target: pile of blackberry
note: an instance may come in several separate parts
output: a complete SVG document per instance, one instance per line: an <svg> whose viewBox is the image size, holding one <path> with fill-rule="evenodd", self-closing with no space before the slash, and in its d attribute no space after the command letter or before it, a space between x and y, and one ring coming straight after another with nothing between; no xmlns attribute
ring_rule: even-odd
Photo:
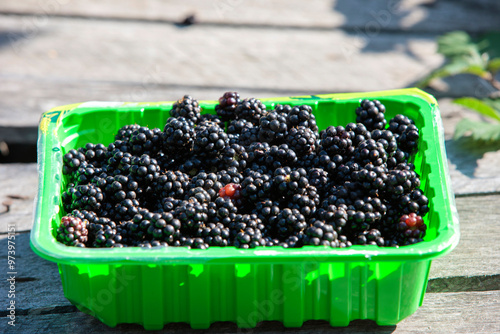
<svg viewBox="0 0 500 334"><path fill-rule="evenodd" d="M419 131L414 121L400 114L389 120L385 118L386 107L378 100L361 100L358 108L352 111L356 123L328 127L319 131L312 107L305 105L298 106L278 105L271 109L255 98L241 99L237 92L225 92L211 114L202 110L197 100L187 95L174 103L168 120L162 129L130 124L118 129L113 142L107 145L93 143L68 151L63 157L65 184L61 198L64 215L55 233L57 240L65 245L83 247L169 247L182 246L201 249L230 246L245 248L280 246L285 248L306 246L347 247L354 245L403 246L421 242L427 230L423 218L429 210L429 201L420 188L420 177L411 161L418 149Z"/></svg>

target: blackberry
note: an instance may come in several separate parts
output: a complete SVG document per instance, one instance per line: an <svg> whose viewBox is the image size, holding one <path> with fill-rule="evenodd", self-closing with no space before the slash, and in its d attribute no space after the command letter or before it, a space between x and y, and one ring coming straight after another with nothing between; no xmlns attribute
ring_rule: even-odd
<svg viewBox="0 0 500 334"><path fill-rule="evenodd" d="M369 194L374 196L378 196L379 194L386 187L388 169L384 166L376 166L368 163L365 167L359 170L352 173L352 180L358 183Z"/></svg>
<svg viewBox="0 0 500 334"><path fill-rule="evenodd" d="M380 101L376 100L371 101L365 99L360 102L360 106L355 111L357 116L355 122L364 124L367 130L370 131L377 129L383 130L387 123L384 116L385 111L385 107Z"/></svg>
<svg viewBox="0 0 500 334"><path fill-rule="evenodd" d="M188 190L194 189L200 187L206 191L210 197L208 198L212 201L218 197L220 189L223 187L222 183L218 179L217 174L213 173L208 173L203 172L199 173L191 179L188 185ZM191 196L190 194L187 195Z"/></svg>
<svg viewBox="0 0 500 334"><path fill-rule="evenodd" d="M241 135L241 134L245 128L253 128L254 124L251 122L247 120L243 119L234 119L229 122L227 129L227 135L232 134Z"/></svg>
<svg viewBox="0 0 500 334"><path fill-rule="evenodd" d="M169 118L164 128L163 150L169 154L185 154L191 151L193 148L195 136L195 130L184 117L180 117L178 118Z"/></svg>
<svg viewBox="0 0 500 334"><path fill-rule="evenodd" d="M288 129L287 123L287 119L285 116L281 115L275 111L271 111L266 115L260 118L260 122L258 136L260 141L267 142L271 144L279 144L283 142L286 136Z"/></svg>
<svg viewBox="0 0 500 334"><path fill-rule="evenodd" d="M190 181L188 175L179 171L166 171L165 173L161 174L155 182L153 186L155 194L161 198L167 198L171 197L177 199L183 199L188 190Z"/></svg>
<svg viewBox="0 0 500 334"><path fill-rule="evenodd" d="M354 149L351 137L352 138L354 136L354 132L348 131L342 126L328 126L325 130L321 131L320 136L320 144L322 149L331 157L338 155L348 158L353 154Z"/></svg>
<svg viewBox="0 0 500 334"><path fill-rule="evenodd" d="M245 177L241 183L241 194L244 199L253 203L257 202L268 197L270 193L272 187L273 181L271 177L266 174L262 174L254 170L250 175Z"/></svg>
<svg viewBox="0 0 500 334"><path fill-rule="evenodd" d="M84 154L74 149L72 149L67 153L63 155L63 174L66 175L70 175L77 170L80 166L86 159Z"/></svg>
<svg viewBox="0 0 500 334"><path fill-rule="evenodd" d="M289 167L279 168L275 170L273 178L274 189L275 189L277 193L286 198L289 199L296 194L305 194L306 190L305 188L309 186L309 182L307 178L307 174L306 169L300 168L293 170Z"/></svg>
<svg viewBox="0 0 500 334"><path fill-rule="evenodd" d="M270 149L269 144L265 142L261 143L262 142L255 142L246 147L246 152L247 150L248 156L247 165L249 170L256 169L251 165L257 165L261 167L265 165L265 161L267 154Z"/></svg>
<svg viewBox="0 0 500 334"><path fill-rule="evenodd" d="M160 168L157 161L146 154L142 154L141 156L135 156L131 159L130 174L134 176L137 181L143 182L146 184L150 184L158 178L160 174Z"/></svg>
<svg viewBox="0 0 500 334"><path fill-rule="evenodd" d="M303 240L304 245L316 245L314 246L322 245L332 247L339 247L338 235L332 226L320 220L313 219L310 225L305 229L304 234L305 236Z"/></svg>
<svg viewBox="0 0 500 334"><path fill-rule="evenodd" d="M207 113L205 114L201 114L200 118L199 116L199 122L197 123L209 123L209 122L219 126L219 127L223 127L224 126L222 121L220 117L216 115Z"/></svg>
<svg viewBox="0 0 500 334"><path fill-rule="evenodd" d="M327 200L322 202L322 207L318 209L317 214L318 218L323 221L327 224L332 226L332 227L337 233L341 233L346 225L349 218L347 212L347 208L342 205L337 206L328 202L336 202L330 199L330 201Z"/></svg>
<svg viewBox="0 0 500 334"><path fill-rule="evenodd" d="M286 117L291 112L292 108L292 106L288 105L283 105L279 104L275 107L274 111L280 115Z"/></svg>
<svg viewBox="0 0 500 334"><path fill-rule="evenodd" d="M142 189L139 188L139 183L131 177L123 175L117 175L113 176L108 176L103 180L105 184L103 187L106 198L110 200L115 203L127 199L134 199L138 198L143 195L142 193Z"/></svg>
<svg viewBox="0 0 500 334"><path fill-rule="evenodd" d="M180 220L175 218L171 212L165 212L161 213L155 213L148 217L150 222L148 227L147 232L148 237L154 240L163 241L170 245L180 238L181 234L180 230L181 228L181 224Z"/></svg>
<svg viewBox="0 0 500 334"><path fill-rule="evenodd" d="M57 230L56 235L56 239L60 242L68 246L85 247L88 239L88 231L87 227L88 221L79 218L71 215L66 215L61 218L61 222Z"/></svg>
<svg viewBox="0 0 500 334"><path fill-rule="evenodd" d="M405 152L412 153L416 151L418 146L419 131L414 122L414 121L403 115L399 114L389 121L389 130L393 132L396 138L399 148Z"/></svg>
<svg viewBox="0 0 500 334"><path fill-rule="evenodd" d="M428 206L429 202L427 197L423 194L422 190L418 189L413 189L411 192L400 197L398 203L401 208L401 211L406 214L414 213L423 216L430 211Z"/></svg>
<svg viewBox="0 0 500 334"><path fill-rule="evenodd" d="M420 180L417 174L413 170L405 169L393 169L388 172L387 177L386 186L382 195L383 197L396 200L404 194L408 194L414 189L418 188L420 185Z"/></svg>
<svg viewBox="0 0 500 334"><path fill-rule="evenodd" d="M284 208L277 216L275 222L275 226L274 226L277 235L280 240L285 240L291 236L299 233L303 231L307 227L306 218L296 209Z"/></svg>
<svg viewBox="0 0 500 334"><path fill-rule="evenodd" d="M207 245L211 246L215 246L224 247L229 246L231 241L230 238L230 232L229 228L220 223L209 223L201 227L200 227L196 233L196 237L202 238Z"/></svg>
<svg viewBox="0 0 500 334"><path fill-rule="evenodd" d="M238 232L233 242L234 247L245 249L254 248L258 246L264 246L266 243L262 236L262 233L258 229L250 228L245 229Z"/></svg>
<svg viewBox="0 0 500 334"><path fill-rule="evenodd" d="M61 196L62 198L63 208L66 212L70 212L75 209L93 211L99 211L104 200L104 195L101 189L93 184L86 185L69 185L66 191L63 192Z"/></svg>
<svg viewBox="0 0 500 334"><path fill-rule="evenodd" d="M291 108L291 110L287 113L286 120L289 129L290 128L301 126L306 127L310 129L314 132L318 132L318 128L314 114L312 112L312 107L305 105L296 106Z"/></svg>
<svg viewBox="0 0 500 334"><path fill-rule="evenodd" d="M129 141L131 137L133 132L141 128L141 126L137 124L132 124L128 125L125 125L120 128L115 136L115 140L118 141L123 141L127 142Z"/></svg>
<svg viewBox="0 0 500 334"><path fill-rule="evenodd" d="M237 207L237 196L222 196L217 198L212 202L208 203L208 211L207 211L209 218L212 222L220 222L227 226L230 224L238 210Z"/></svg>
<svg viewBox="0 0 500 334"><path fill-rule="evenodd" d="M355 241L355 244L362 245L371 245L384 246L385 242L380 231L376 229L371 229L367 231L364 231L358 234Z"/></svg>
<svg viewBox="0 0 500 334"><path fill-rule="evenodd" d="M114 212L111 216L111 218L117 221L129 220L133 218L139 211L139 204L138 200L134 199L126 199L114 205Z"/></svg>
<svg viewBox="0 0 500 334"><path fill-rule="evenodd" d="M205 224L208 218L207 211L208 213L207 206L199 203L196 201L189 200L191 201L183 201L176 207L174 211L174 215L182 222L181 231L188 233L195 231L199 228L204 224Z"/></svg>
<svg viewBox="0 0 500 334"><path fill-rule="evenodd" d="M371 139L371 132L367 130L367 129L364 124L360 123L349 123L345 126L345 130L349 132L350 134L351 140L354 147L358 146L361 143L369 139Z"/></svg>
<svg viewBox="0 0 500 334"><path fill-rule="evenodd" d="M129 140L129 144L131 148L131 151L133 154L140 155L144 154L153 155L159 152L162 147L163 143L163 133L160 129L156 128L150 129L147 127L140 127L132 132Z"/></svg>
<svg viewBox="0 0 500 334"><path fill-rule="evenodd" d="M278 146L272 145L270 149L265 152L264 162L266 166L273 170L279 168L287 166L295 166L297 162L297 156L294 151L289 148L287 144L282 144Z"/></svg>
<svg viewBox="0 0 500 334"><path fill-rule="evenodd" d="M235 111L238 105L241 101L240 96L237 92L227 92L222 95L219 99L219 104L215 108L217 115L224 121L228 121L236 118Z"/></svg>
<svg viewBox="0 0 500 334"><path fill-rule="evenodd" d="M96 144L88 143L82 148L78 149L78 153L79 152L83 153L85 157L85 161L95 166L96 167L101 167L103 162L106 160L107 148L107 147L102 144Z"/></svg>
<svg viewBox="0 0 500 334"><path fill-rule="evenodd" d="M199 203L202 204L206 204L210 203L211 199L212 199L210 194L208 191L201 187L195 187L190 189L189 190L187 196L184 198L187 200L195 200Z"/></svg>
<svg viewBox="0 0 500 334"><path fill-rule="evenodd" d="M309 128L303 126L299 126L290 129L286 138L286 142L290 148L294 150L299 158L316 150L316 142L317 136L315 132Z"/></svg>
<svg viewBox="0 0 500 334"><path fill-rule="evenodd" d="M110 219L105 217L101 217L96 223L92 224L89 230L93 237L93 242L92 246L98 248L105 247L109 248L113 247L116 243L114 239L117 233L117 224Z"/></svg>
<svg viewBox="0 0 500 334"><path fill-rule="evenodd" d="M224 130L219 127L215 125L206 126L198 125L195 129L196 136L193 151L200 157L205 157L212 158L216 156L223 151L225 147L229 144L229 140L227 135Z"/></svg>
<svg viewBox="0 0 500 334"><path fill-rule="evenodd" d="M313 186L322 194L324 194L330 181L328 173L324 169L320 168L310 168L307 173L308 173L308 178L309 184Z"/></svg>
<svg viewBox="0 0 500 334"><path fill-rule="evenodd" d="M391 130L382 130L376 129L371 132L371 138L377 142L382 144L385 150L389 156L393 154L397 149L398 148L398 144L394 135Z"/></svg>
<svg viewBox="0 0 500 334"><path fill-rule="evenodd" d="M238 144L239 144L246 147L251 145L253 143L259 142L259 135L258 137L259 132L259 128L258 127L248 128L250 127L246 127L244 128L243 128L241 133L238 138Z"/></svg>
<svg viewBox="0 0 500 334"><path fill-rule="evenodd" d="M307 218L314 216L316 212L316 208L320 203L320 198L315 187L313 186L306 186L304 194L297 193L292 196L287 202L288 207L292 209L296 209L303 215Z"/></svg>
<svg viewBox="0 0 500 334"><path fill-rule="evenodd" d="M239 184L243 181L244 178L242 174L234 167L230 167L225 170L221 170L217 172L218 179L224 186L230 183Z"/></svg>
<svg viewBox="0 0 500 334"><path fill-rule="evenodd" d="M255 203L255 207L252 211L252 213L256 214L259 219L261 219L264 224L271 226L275 224L275 220L280 211L279 203L275 201L268 199Z"/></svg>
<svg viewBox="0 0 500 334"><path fill-rule="evenodd" d="M237 106L234 111L237 119L244 119L251 122L256 126L258 126L261 117L267 115L266 107L260 100L253 98L249 98L241 101Z"/></svg>
<svg viewBox="0 0 500 334"><path fill-rule="evenodd" d="M241 196L241 184L229 183L219 189L219 197L230 200L237 206L241 206L242 202L241 201L242 194Z"/></svg>
<svg viewBox="0 0 500 334"><path fill-rule="evenodd" d="M287 238L283 241L278 243L278 245L283 247L284 248L297 248L302 247L304 238L304 236L302 232L301 232L296 235L291 236Z"/></svg>
<svg viewBox="0 0 500 334"><path fill-rule="evenodd" d="M174 103L170 112L170 117L182 117L189 121L190 121L196 124L199 121L201 109L197 100L186 94L185 96L178 100Z"/></svg>
<svg viewBox="0 0 500 334"><path fill-rule="evenodd" d="M372 164L378 166L385 164L388 158L387 153L382 143L374 140L370 139L361 143L354 151L353 155L353 159L357 162L362 166L366 166L368 164Z"/></svg>
<svg viewBox="0 0 500 334"><path fill-rule="evenodd" d="M224 149L221 153L219 169L224 170L230 167L234 167L241 171L247 167L247 163L249 158L247 153L245 147L237 144L230 144L224 148Z"/></svg>

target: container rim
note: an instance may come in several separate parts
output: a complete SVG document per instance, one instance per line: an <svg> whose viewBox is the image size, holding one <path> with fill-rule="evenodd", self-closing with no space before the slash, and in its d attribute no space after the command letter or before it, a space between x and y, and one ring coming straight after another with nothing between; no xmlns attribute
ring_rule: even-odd
<svg viewBox="0 0 500 334"><path fill-rule="evenodd" d="M57 196L43 196L44 192L51 194L58 194L57 188L61 181L60 175L53 172L56 161L62 157L56 136L56 131L63 117L86 108L131 108L141 106L159 106L172 103L171 101L159 102L96 102L78 103L54 108L42 114L39 125L38 150L38 176L39 184L34 217L34 223L30 237L30 245L34 252L43 258L61 264L143 264L154 265L164 263L249 263L326 262L415 261L428 260L448 253L458 244L460 235L457 211L449 177L441 118L436 99L432 96L416 88L368 92L286 97L261 99L262 102L279 101L283 103L314 99L318 101L324 101L390 97L395 98L403 98L416 103L421 107L425 117L432 125L434 144L430 149L436 153L437 169L432 171L436 196L441 196L445 203L441 219L443 226L439 228L437 238L413 245L396 248L372 246L354 246L344 249L315 246L305 246L301 248L261 247L245 250L232 247L211 247L207 250L191 249L184 247L161 247L149 249L134 247L103 249L69 247L59 243L51 234L49 222L42 220L43 216L56 214L59 209ZM50 180L43 177L47 172L54 173L54 179ZM198 101L202 104L213 104L217 101Z"/></svg>

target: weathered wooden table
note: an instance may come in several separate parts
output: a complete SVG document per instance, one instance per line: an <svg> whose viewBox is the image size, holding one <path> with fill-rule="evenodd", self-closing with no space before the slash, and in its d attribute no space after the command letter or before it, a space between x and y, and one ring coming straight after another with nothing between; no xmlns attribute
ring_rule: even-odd
<svg viewBox="0 0 500 334"><path fill-rule="evenodd" d="M260 1L249 3L240 0L188 1L175 5L160 0L94 1L24 1L4 0L0 5L0 141L15 141L34 146L40 114L55 106L91 100L140 101L174 100L188 93L200 100L217 98L227 90L237 90L244 97L262 97L392 89L410 86L444 61L436 52L435 38L444 32L459 29L477 33L499 28L500 6L494 1L401 1L397 2L349 1ZM454 126L462 117L478 117L474 114L450 102L452 98L463 94L485 96L492 89L476 79L464 75L434 83L430 92L438 97L444 122L449 166L461 223L461 242L453 252L433 262L423 306L395 327L379 327L370 321L354 321L348 328L331 328L326 322L310 321L300 328L289 330L297 333L336 332L346 333L369 332L445 332L500 333L500 147L471 149L451 139ZM52 333L141 332L143 327L135 325L121 325L113 329L80 312L65 299L56 265L37 257L28 246L37 181L36 162L0 164L0 251L2 255L1 272L7 278L7 225L16 225L16 327L8 325L8 284L4 282L0 288L0 331L11 333ZM260 323L254 332L274 332L286 330L280 323ZM238 332L234 324L218 323L203 332ZM164 331L177 333L191 331L185 323L165 326ZM189 15L194 15L194 25L180 25Z"/></svg>

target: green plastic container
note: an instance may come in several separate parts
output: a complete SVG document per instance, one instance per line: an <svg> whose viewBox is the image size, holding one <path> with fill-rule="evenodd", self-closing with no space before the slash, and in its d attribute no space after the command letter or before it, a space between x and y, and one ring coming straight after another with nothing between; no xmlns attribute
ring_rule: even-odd
<svg viewBox="0 0 500 334"><path fill-rule="evenodd" d="M31 247L40 256L58 265L66 298L81 310L96 317L110 327L122 323L138 323L149 329L161 329L166 323L179 322L189 323L192 328L208 328L210 324L219 321L235 322L240 328L250 328L262 321L280 321L287 327L298 327L308 320L326 320L333 326L347 326L354 319L372 319L379 325L393 325L415 312L423 300L432 259L450 252L459 242L459 223L447 167L442 124L436 100L431 96L417 89L404 89L393 91L261 99L269 108L276 104L307 104L313 107L320 129L333 125L344 125L355 120L355 110L362 98L379 99L387 106L387 119L401 113L414 119L421 132L420 148L414 162L421 177L421 186L430 201L430 211L424 219L428 227L425 241L416 245L397 248L383 248L375 246L354 246L345 250L310 246L297 249L285 249L281 247L263 247L247 250L211 247L207 250L190 250L184 247L174 247L154 249L131 248L115 249L86 249L64 246L56 241L54 234L63 213L61 209L61 192L66 182L61 172L63 154L88 142L109 144L121 126L134 123L152 127L164 127L173 102L143 103L83 103L56 108L44 114L40 121L38 147L39 189L34 224L31 234ZM216 101L200 101L205 112L214 112Z"/></svg>

